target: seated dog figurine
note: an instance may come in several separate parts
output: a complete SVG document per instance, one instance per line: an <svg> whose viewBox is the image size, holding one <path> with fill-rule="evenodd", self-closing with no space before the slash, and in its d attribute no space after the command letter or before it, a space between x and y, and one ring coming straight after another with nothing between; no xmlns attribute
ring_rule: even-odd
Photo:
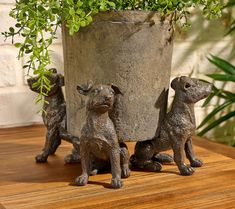
<svg viewBox="0 0 235 209"><path fill-rule="evenodd" d="M194 104L200 100L206 98L210 94L212 89L212 85L207 83L202 82L196 79L194 79L187 77L184 76L175 78L171 83L171 87L175 90L175 95L171 110L167 113L160 127L160 134L152 139L147 141L137 142L135 148L135 152L131 159L132 166L138 168L142 168L153 171L160 171L161 167L160 163L155 160L155 155L160 152L165 151L169 149L173 149L174 155L174 160L179 170L182 175L191 175L194 171L192 167L201 167L203 163L195 156L192 145L192 135L196 128L195 121L194 108ZM186 155L190 162L190 166L186 165L184 161L184 150Z"/></svg>
<svg viewBox="0 0 235 209"><path fill-rule="evenodd" d="M79 93L85 95L89 95L89 97L86 105L87 113L87 118L85 123L81 131L80 144L80 150L82 169L82 175L78 177L75 181L77 185L86 185L88 181L89 175L94 174L93 171L100 168L100 164L109 162L111 166L112 179L111 184L113 188L120 188L122 185L121 177L125 178L130 175L129 164L129 153L127 148L124 143L120 144L117 135L113 121L110 119L109 114L113 108L115 99L115 95L122 94L119 88L113 84L109 85L95 85L91 82L86 85L81 85L77 87Z"/></svg>
<svg viewBox="0 0 235 209"><path fill-rule="evenodd" d="M79 140L77 137L73 136L66 131L66 106L62 89L63 84L64 86L64 78L61 74L57 74L56 69L50 69L51 73L46 76L50 82L52 86L51 88L45 97L45 101L43 108L46 111L42 113L43 122L47 129L46 139L44 147L42 153L36 156L36 163L42 163L47 161L48 156L54 154L61 143L61 138L73 144L74 148L73 153L70 155L66 156L65 161L67 163L71 163L80 162L79 147ZM28 78L27 82L31 90L38 93L41 91L33 84L38 81L38 76L33 78ZM46 90L42 89L44 90L46 94Z"/></svg>

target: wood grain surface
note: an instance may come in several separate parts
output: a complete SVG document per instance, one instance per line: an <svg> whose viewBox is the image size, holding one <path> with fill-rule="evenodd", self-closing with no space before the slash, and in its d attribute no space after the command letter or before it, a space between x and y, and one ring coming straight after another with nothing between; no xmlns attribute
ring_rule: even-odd
<svg viewBox="0 0 235 209"><path fill-rule="evenodd" d="M197 168L194 175L187 177L179 175L178 170L175 165L164 165L162 172L158 173L145 172L141 171L132 171L131 175L128 179L124 179L124 187L118 190L110 189L110 185L111 174L100 174L90 177L89 184L83 187L78 187L73 185L73 181L81 172L80 165L65 165L63 161L64 156L70 153L71 145L64 141L55 156L50 156L47 164L35 164L34 157L41 149L44 142L45 129L41 126L33 126L27 127L0 130L0 208L15 209L23 208L52 209L91 208L162 208L188 209L195 208L201 209L206 208L224 209L225 208L235 208L235 161L233 158L235 151L233 148L229 148L215 144L199 138L195 138L195 150L197 154L205 163L202 168ZM133 152L134 143L128 144L131 152ZM229 153L227 156L218 153L219 151ZM215 149L217 153L212 150Z"/></svg>

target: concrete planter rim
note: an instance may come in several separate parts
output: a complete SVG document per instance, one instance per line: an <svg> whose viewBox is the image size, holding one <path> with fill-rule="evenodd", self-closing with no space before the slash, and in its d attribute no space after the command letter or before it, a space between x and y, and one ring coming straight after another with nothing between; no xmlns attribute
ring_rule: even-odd
<svg viewBox="0 0 235 209"><path fill-rule="evenodd" d="M114 21L129 22L133 22L137 23L140 21L144 23L147 22L147 23L152 21L153 19L155 22L156 23L162 23L166 21L168 22L172 22L172 20L173 14L169 15L162 15L162 13L157 11L137 10L120 10L118 11L113 10L109 11L101 12L93 16L93 20L91 24L101 22L106 20L107 21Z"/></svg>

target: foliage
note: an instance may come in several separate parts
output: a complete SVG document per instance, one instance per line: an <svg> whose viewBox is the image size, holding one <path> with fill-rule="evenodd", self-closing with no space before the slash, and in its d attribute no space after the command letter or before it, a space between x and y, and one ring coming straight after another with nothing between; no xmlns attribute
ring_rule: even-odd
<svg viewBox="0 0 235 209"><path fill-rule="evenodd" d="M235 103L235 93L221 89L223 88L220 89L215 86L213 86L213 91L211 95L205 102L202 106L207 106L214 97L221 99L222 99L223 103L214 108L211 112L207 115L199 126L198 129L202 128L202 130L197 135L202 136L212 129L216 127L225 122L231 118L235 117L235 111L231 111L232 107ZM216 56L211 55L208 59L211 63L217 67L223 72L225 73L221 74L212 74L206 75L216 81L220 81L224 83L224 84L227 82L231 82L235 83L235 66L230 63L227 61ZM229 26L227 31L226 36L230 34L235 31L235 20L232 20L230 25ZM227 4L223 7L225 8L234 7L235 5L235 0L229 0ZM212 120L218 115L221 116L216 120ZM229 111L224 111L227 109Z"/></svg>
<svg viewBox="0 0 235 209"><path fill-rule="evenodd" d="M47 66L51 63L50 55L48 50L50 46L56 38L56 34L58 27L60 27L63 21L65 21L71 35L79 31L80 28L89 25L92 21L92 17L96 14L100 12L112 10L144 10L161 12L162 15L167 15L176 12L176 17L175 21L182 22L186 26L188 25L187 18L190 7L200 6L204 16L210 19L221 15L221 10L222 6L219 0L147 0L64 0L16 0L15 6L10 13L10 16L14 18L17 22L15 26L8 29L10 30L2 34L7 38L11 38L14 43L14 37L18 35L24 37L23 42L13 44L20 49L19 50L18 58L23 57L26 53L29 57L27 64L23 67L28 69L28 71L32 70L34 74L41 78L34 85L41 90L37 100L43 102L43 97L47 93L43 93L43 89L50 89L51 87L49 80L46 77L50 72Z"/></svg>
<svg viewBox="0 0 235 209"><path fill-rule="evenodd" d="M233 20L230 25L229 24L228 30L226 34L227 35L228 35L235 31L235 20ZM228 3L223 7L226 8L227 8L235 6L235 0L229 0Z"/></svg>
<svg viewBox="0 0 235 209"><path fill-rule="evenodd" d="M226 109L230 109L235 103L235 93L221 89L219 89L214 86L213 85L213 90L212 94L208 98L203 105L204 106L205 106L215 97L219 98L223 100L223 103L215 107L206 117L202 122L198 128L200 128L205 127L198 133L199 137L203 135L212 129L216 127L222 123L233 117L235 117L235 111L231 111L228 113L224 113L225 108ZM208 58L210 62L216 66L223 71L223 74L208 74L207 76L217 81L228 82L234 82L235 84L235 66L225 60L220 58L216 56L210 55L212 56ZM220 117L216 120L211 120L216 116L217 116L220 115Z"/></svg>

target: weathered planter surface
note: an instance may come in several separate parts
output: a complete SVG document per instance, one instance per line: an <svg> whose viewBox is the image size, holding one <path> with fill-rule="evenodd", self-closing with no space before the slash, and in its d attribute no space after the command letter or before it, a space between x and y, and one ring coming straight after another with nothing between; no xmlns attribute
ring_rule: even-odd
<svg viewBox="0 0 235 209"><path fill-rule="evenodd" d="M124 94L122 98L123 103L120 117L121 121L120 133L118 133L120 140L130 141L145 140L154 136L158 124L165 112L167 101L167 92L169 84L171 68L172 51L171 30L170 18L162 19L157 13L140 11L126 11L122 12L112 12L102 13L94 17L93 23L87 27L81 29L75 36L69 36L66 27L63 28L63 39L65 70L66 97L67 101L68 130L74 135L79 136L81 127L85 119L85 98L78 94L76 88L77 84L85 83L89 80L93 80L96 84L100 83L104 84L113 83L119 86L123 90Z"/></svg>

